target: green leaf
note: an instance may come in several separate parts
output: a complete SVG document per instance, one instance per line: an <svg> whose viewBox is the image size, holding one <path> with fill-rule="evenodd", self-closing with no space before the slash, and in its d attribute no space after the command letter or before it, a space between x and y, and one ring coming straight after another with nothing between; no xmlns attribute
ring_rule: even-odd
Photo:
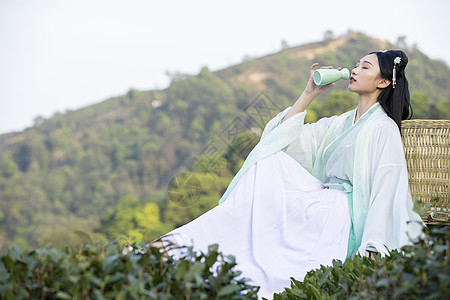
<svg viewBox="0 0 450 300"><path fill-rule="evenodd" d="M300 297L304 297L305 295L304 291L302 291L304 290L296 286L291 289L289 289L289 292L292 293L293 296Z"/></svg>
<svg viewBox="0 0 450 300"><path fill-rule="evenodd" d="M332 262L332 266L335 268L339 268L342 267L342 261L334 259Z"/></svg>
<svg viewBox="0 0 450 300"><path fill-rule="evenodd" d="M10 277L10 275L8 271L3 264L0 264L0 282L7 282L7 281Z"/></svg>
<svg viewBox="0 0 450 300"><path fill-rule="evenodd" d="M189 261L185 260L181 260L183 261L180 261L177 267L176 278L177 281L179 281L184 278L185 275L188 267L189 265Z"/></svg>
<svg viewBox="0 0 450 300"><path fill-rule="evenodd" d="M319 285L322 286L323 286L326 281L328 281L329 276L331 272L332 271L328 268L324 273L321 279L320 278Z"/></svg>
<svg viewBox="0 0 450 300"><path fill-rule="evenodd" d="M375 286L378 287L388 287L391 281L390 278L383 278L381 279L377 282L376 282Z"/></svg>
<svg viewBox="0 0 450 300"><path fill-rule="evenodd" d="M110 246L108 245L114 245L118 243L120 241L126 240L126 239L122 237L117 237L119 238L116 238L111 241L106 245Z"/></svg>
<svg viewBox="0 0 450 300"><path fill-rule="evenodd" d="M103 283L103 281L101 280L102 279L94 276L90 276L90 282L97 286L97 287L101 287Z"/></svg>
<svg viewBox="0 0 450 300"><path fill-rule="evenodd" d="M67 293L62 291L58 291L56 294L56 298L61 299L72 299L72 296Z"/></svg>
<svg viewBox="0 0 450 300"><path fill-rule="evenodd" d="M15 246L7 252L7 254L11 259L16 261L19 260L22 253L22 248Z"/></svg>
<svg viewBox="0 0 450 300"><path fill-rule="evenodd" d="M142 293L143 294L146 296L150 297L152 299L157 299L158 296L153 292L149 290L143 290Z"/></svg>
<svg viewBox="0 0 450 300"><path fill-rule="evenodd" d="M225 257L229 262L231 264L235 264L236 262L235 256L231 255L226 255Z"/></svg>
<svg viewBox="0 0 450 300"><path fill-rule="evenodd" d="M208 252L217 252L218 250L218 246L219 248L218 244L212 244L208 246Z"/></svg>
<svg viewBox="0 0 450 300"><path fill-rule="evenodd" d="M120 255L116 254L114 254L106 257L103 262L103 268L104 268L106 273L108 273L110 272L112 268L118 264L120 259Z"/></svg>
<svg viewBox="0 0 450 300"><path fill-rule="evenodd" d="M234 293L240 290L240 287L238 285L234 285L230 284L231 285L227 285L221 288L218 295L220 297L226 296Z"/></svg>
<svg viewBox="0 0 450 300"><path fill-rule="evenodd" d="M211 253L211 251L205 259L205 262L208 269L213 266L216 261L217 261L218 253L216 252Z"/></svg>
<svg viewBox="0 0 450 300"><path fill-rule="evenodd" d="M189 282L190 281L192 281L195 275L200 275L205 268L205 264L200 262L195 262L189 269L185 277L185 280Z"/></svg>
<svg viewBox="0 0 450 300"><path fill-rule="evenodd" d="M447 249L447 245L436 245L435 248L434 248L437 253L441 253L443 254L445 253Z"/></svg>
<svg viewBox="0 0 450 300"><path fill-rule="evenodd" d="M115 300L125 300L127 295L127 292L122 290L122 291L119 292L115 298Z"/></svg>
<svg viewBox="0 0 450 300"><path fill-rule="evenodd" d="M83 231L77 230L75 230L74 233L79 236L86 239L88 242L92 242L92 240L89 234Z"/></svg>
<svg viewBox="0 0 450 300"><path fill-rule="evenodd" d="M319 300L321 299L319 290L314 286L313 285L308 283L307 286L307 288L315 299L319 299Z"/></svg>
<svg viewBox="0 0 450 300"><path fill-rule="evenodd" d="M93 299L100 300L107 299L103 296L105 295L102 295L98 289L94 291L93 294L94 297L92 297Z"/></svg>
<svg viewBox="0 0 450 300"><path fill-rule="evenodd" d="M125 275L122 273L121 273L118 272L111 276L105 276L105 284L107 285L112 284L125 278Z"/></svg>

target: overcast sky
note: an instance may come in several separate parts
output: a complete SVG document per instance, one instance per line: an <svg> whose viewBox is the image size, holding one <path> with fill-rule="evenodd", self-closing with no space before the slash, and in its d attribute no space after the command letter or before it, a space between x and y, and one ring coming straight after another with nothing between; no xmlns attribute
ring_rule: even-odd
<svg viewBox="0 0 450 300"><path fill-rule="evenodd" d="M32 125L34 117L41 116L48 118L57 112L80 108L124 93L131 88L144 89L164 88L170 83L166 71L197 74L202 66L207 66L213 71L241 62L244 55L256 57L280 50L283 39L291 46L322 40L324 31L331 29L336 36L346 33L349 29L394 42L400 36L405 36L409 45L416 44L419 49L431 57L443 60L450 66L450 17L450 1L434 0L321 1L250 1L240 0L216 1L208 0L175 1L129 0L125 1L105 0L0 0L0 133L21 130Z"/></svg>

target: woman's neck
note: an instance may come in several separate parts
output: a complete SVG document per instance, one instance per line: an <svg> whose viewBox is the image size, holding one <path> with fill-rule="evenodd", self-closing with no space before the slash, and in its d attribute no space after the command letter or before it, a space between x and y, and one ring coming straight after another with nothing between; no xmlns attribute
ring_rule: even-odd
<svg viewBox="0 0 450 300"><path fill-rule="evenodd" d="M359 101L358 106L356 110L355 118L353 123L355 124L360 117L366 113L368 109L374 105L377 101L377 95L360 95L359 97Z"/></svg>

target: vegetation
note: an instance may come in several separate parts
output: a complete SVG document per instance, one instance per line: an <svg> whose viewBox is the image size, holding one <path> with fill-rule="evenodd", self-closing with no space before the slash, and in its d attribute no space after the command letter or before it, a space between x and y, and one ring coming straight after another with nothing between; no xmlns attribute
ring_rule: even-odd
<svg viewBox="0 0 450 300"><path fill-rule="evenodd" d="M248 279L242 277L240 272L235 270L236 264L233 256L227 256L220 253L217 245L211 245L206 253L198 253L189 248L183 248L185 254L178 259L154 246L140 243L125 246L129 253L125 254L121 251L124 247L124 242L117 239L109 243L99 241L95 243L90 241L76 248L68 247L63 249L46 245L40 249L24 252L20 247L14 247L9 250L0 252L0 298L5 299L192 299L257 299L256 294L260 287L250 285ZM291 277L291 286L286 288L283 292L274 294L274 300L295 299L447 299L450 286L449 262L450 246L450 227L437 227L430 229L426 229L424 237L412 246L406 246L400 251L392 251L389 256L372 260L365 257L355 256L343 263L335 259L332 266L323 266L308 273L302 282ZM79 232L80 236L90 239L87 234Z"/></svg>
<svg viewBox="0 0 450 300"><path fill-rule="evenodd" d="M50 242L58 246L76 246L83 240L71 232L75 229L85 231L99 239L110 240L120 235L138 241L148 241L197 216L214 206L251 148L255 145L266 122L281 110L293 103L307 80L309 65L314 61L328 65L352 67L356 60L370 51L388 48L404 48L408 54L410 61L407 71L417 118L450 118L449 101L450 71L444 63L431 59L414 47L408 47L402 39L398 45L371 38L361 33L350 32L336 39L330 32L324 41L290 48L286 44L280 52L214 72L203 66L198 75L172 74L170 87L163 90L145 91L131 90L124 95L79 110L56 114L50 119L37 118L34 126L22 132L0 135L0 247L38 247ZM306 120L311 123L323 116L338 114L357 105L355 96L347 92L345 82L340 82L310 106Z"/></svg>
<svg viewBox="0 0 450 300"><path fill-rule="evenodd" d="M450 267L449 263L450 247L450 229L445 227L426 229L427 235L413 246L404 246L401 252L395 250L384 258L378 257L374 260L365 257L355 256L343 263L337 260L333 261L333 266L324 267L308 272L303 281L301 282L291 278L291 287L280 293L274 295L274 300L295 299L448 299L448 292L450 288Z"/></svg>
<svg viewBox="0 0 450 300"><path fill-rule="evenodd" d="M84 244L78 248L60 248L47 245L40 249L26 252L17 246L0 254L0 299L154 299L257 299L256 294L259 288L248 284L248 279L240 278L240 272L235 270L236 263L233 257L219 253L217 245L211 245L207 253L198 253L187 247L185 255L179 259L175 259L155 246L135 245L130 253L123 255L117 239L107 244L102 242Z"/></svg>

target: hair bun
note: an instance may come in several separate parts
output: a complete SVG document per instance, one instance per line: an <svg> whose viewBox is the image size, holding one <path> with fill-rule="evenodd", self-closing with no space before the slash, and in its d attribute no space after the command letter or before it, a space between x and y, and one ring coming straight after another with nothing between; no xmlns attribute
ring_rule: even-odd
<svg viewBox="0 0 450 300"><path fill-rule="evenodd" d="M403 71L406 67L408 62L408 58L404 52L400 50L389 50L388 53L392 55L393 58L392 59L394 64L394 60L398 57L400 57L400 62L397 66L397 69Z"/></svg>

